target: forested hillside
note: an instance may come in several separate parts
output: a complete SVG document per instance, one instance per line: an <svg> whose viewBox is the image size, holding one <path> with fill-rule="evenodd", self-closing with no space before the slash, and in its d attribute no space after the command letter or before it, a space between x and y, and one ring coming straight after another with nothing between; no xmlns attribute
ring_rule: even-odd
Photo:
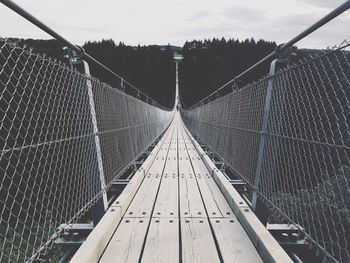
<svg viewBox="0 0 350 263"><path fill-rule="evenodd" d="M156 100L161 104L167 107L171 106L174 99L175 85L175 65L173 59L173 52L182 52L184 57L180 64L180 96L186 106L190 106L215 90L241 72L275 49L276 43L263 40L248 39L241 41L234 39L215 39L209 40L195 40L186 42L183 48L171 46L130 46L123 43L116 44L113 40L91 41L86 42L83 47L87 52L127 80L143 92ZM51 57L68 62L64 58L66 52L56 40L14 40L21 45L33 47L35 52L44 53ZM92 75L112 85L118 85L113 76L93 65L89 65ZM254 81L268 73L269 66L266 64L246 76L241 82Z"/></svg>
<svg viewBox="0 0 350 263"><path fill-rule="evenodd" d="M258 61L276 48L276 43L262 40L256 41L253 39L247 39L243 41L233 39L225 40L223 37L221 40L217 39L200 41L195 40L190 42L186 42L183 49L184 60L181 63L179 76L180 80L180 95L184 103L187 107L197 102L211 93L240 73ZM253 71L240 81L244 83L256 80L268 73L269 65L266 64Z"/></svg>
<svg viewBox="0 0 350 263"><path fill-rule="evenodd" d="M143 92L163 105L167 107L171 106L174 100L175 92L175 65L173 61L173 55L172 48L168 46L163 47L159 46L141 46L133 47L120 43L117 45L111 40L104 40L100 42L87 42L84 46L85 51L102 62L104 64L123 77ZM92 73L97 77L106 82L113 84L113 76L92 65Z"/></svg>

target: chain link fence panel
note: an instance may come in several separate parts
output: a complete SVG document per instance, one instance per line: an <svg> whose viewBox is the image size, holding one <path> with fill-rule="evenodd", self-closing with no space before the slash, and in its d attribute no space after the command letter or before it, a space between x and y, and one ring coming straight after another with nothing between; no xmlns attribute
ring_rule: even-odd
<svg viewBox="0 0 350 263"><path fill-rule="evenodd" d="M102 196L114 180L166 129L172 120L174 112L161 109L122 92L123 87L112 87L77 71L51 58L35 54L31 50L19 46L4 39L0 39L0 177L0 262L19 262L32 261L41 257L47 253L62 230L57 228L64 223L71 224L79 221ZM99 138L103 169L105 183L101 183L99 162L97 156L96 137ZM97 130L94 129L91 107L91 97L93 97ZM93 93L89 94L88 85Z"/></svg>
<svg viewBox="0 0 350 263"><path fill-rule="evenodd" d="M270 222L290 222L302 228L310 243L323 255L326 262L350 262L350 102L350 53L347 49L349 43L345 42L339 47L323 51L315 55L305 57L296 63L291 64L258 82L235 89L227 95L193 109L182 109L182 116L186 125L193 134L206 144L230 166L235 173L243 179L257 192L258 196L271 211ZM272 88L271 97L267 99L270 84ZM256 175L260 177L257 184Z"/></svg>

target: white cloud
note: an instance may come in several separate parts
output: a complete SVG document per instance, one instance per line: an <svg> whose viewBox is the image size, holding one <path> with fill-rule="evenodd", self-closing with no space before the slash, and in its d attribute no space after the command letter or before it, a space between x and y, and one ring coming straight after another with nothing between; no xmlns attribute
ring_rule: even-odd
<svg viewBox="0 0 350 263"><path fill-rule="evenodd" d="M296 0L298 1L307 4L311 6L316 6L328 8L334 9L335 8L345 2L343 1L345 0L311 0L313 1L307 0Z"/></svg>
<svg viewBox="0 0 350 263"><path fill-rule="evenodd" d="M43 0L30 1L26 0L17 0L16 2L70 40L75 43L81 44L88 40L98 40L104 38L108 38L134 45L139 44L170 43L182 46L187 39L221 37L231 37L243 39L252 37L275 41L279 43L285 42L306 28L312 23L340 4L344 0L291 0L287 1L273 0L247 0L243 1L231 0L218 0L214 1L202 0L178 0L166 2L162 0L133 0L125 1L105 0L101 1L91 0L63 0L50 2ZM0 36L6 37L43 38L51 38L44 33L18 16L0 3ZM321 47L335 44L348 37L346 29L350 26L350 17L347 13L301 42L298 46Z"/></svg>

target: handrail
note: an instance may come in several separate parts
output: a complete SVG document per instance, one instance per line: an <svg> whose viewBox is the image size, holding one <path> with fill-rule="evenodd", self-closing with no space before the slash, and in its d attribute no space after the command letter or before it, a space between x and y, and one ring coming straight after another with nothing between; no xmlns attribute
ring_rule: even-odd
<svg viewBox="0 0 350 263"><path fill-rule="evenodd" d="M275 58L282 52L291 47L298 42L335 18L346 11L350 8L350 0L348 0L319 20L302 32L290 40L286 43L280 45L272 52L250 67L229 81L207 96L189 108L189 109L193 109L204 103L207 100L229 85L235 82L240 78L245 75L252 70L256 68L265 62L271 59Z"/></svg>
<svg viewBox="0 0 350 263"><path fill-rule="evenodd" d="M123 82L128 84L131 88L139 94L144 96L146 101L151 101L153 105L158 106L156 107L167 110L171 109L161 105L156 101L138 89L119 75L112 70L90 55L85 52L83 48L73 44L68 40L58 33L27 11L25 10L17 4L10 0L0 0L0 2L39 28L51 36L76 52L86 61L96 65L109 73L120 80L123 80Z"/></svg>

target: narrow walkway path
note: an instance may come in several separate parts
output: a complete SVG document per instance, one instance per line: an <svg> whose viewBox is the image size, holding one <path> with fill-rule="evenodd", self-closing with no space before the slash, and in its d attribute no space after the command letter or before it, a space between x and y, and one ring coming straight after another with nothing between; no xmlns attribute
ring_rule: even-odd
<svg viewBox="0 0 350 263"><path fill-rule="evenodd" d="M100 258L100 262L241 262L263 262L248 236L238 221L233 212L195 148L178 113L167 132L159 143L160 147L149 169L114 233Z"/></svg>

